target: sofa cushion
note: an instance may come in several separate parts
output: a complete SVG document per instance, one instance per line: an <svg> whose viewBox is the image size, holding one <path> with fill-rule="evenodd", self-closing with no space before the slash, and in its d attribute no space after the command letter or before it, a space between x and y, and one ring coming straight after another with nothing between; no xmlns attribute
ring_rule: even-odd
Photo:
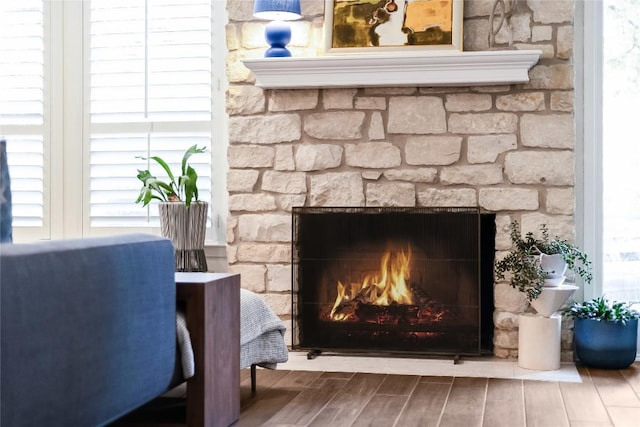
<svg viewBox="0 0 640 427"><path fill-rule="evenodd" d="M175 283L173 246L169 240L151 235L134 234L113 237L55 241L32 244L0 244L1 338L0 348L1 382L1 425L14 426L22 425L57 426L103 425L134 409L166 391L173 373L176 341Z"/></svg>

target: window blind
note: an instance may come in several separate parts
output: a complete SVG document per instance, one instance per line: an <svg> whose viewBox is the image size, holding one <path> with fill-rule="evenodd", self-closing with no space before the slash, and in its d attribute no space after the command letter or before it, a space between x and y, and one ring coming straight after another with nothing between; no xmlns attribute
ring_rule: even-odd
<svg viewBox="0 0 640 427"><path fill-rule="evenodd" d="M0 137L7 140L8 159L12 186L13 222L14 226L32 227L42 227L44 222L45 189L44 182L45 127L44 112L45 95L44 90L44 4L42 0L0 1Z"/></svg>
<svg viewBox="0 0 640 427"><path fill-rule="evenodd" d="M163 170L152 161L144 161L137 157L161 156L179 174L183 152L194 143L211 149L212 97L212 0L92 0L90 5L89 40L89 176L89 196L90 226L95 227L158 226L157 207L155 203L145 209L134 203L142 184L136 179L137 169L149 169L159 177L167 177ZM211 201L211 157L208 153L191 156L191 163L198 173L200 200Z"/></svg>

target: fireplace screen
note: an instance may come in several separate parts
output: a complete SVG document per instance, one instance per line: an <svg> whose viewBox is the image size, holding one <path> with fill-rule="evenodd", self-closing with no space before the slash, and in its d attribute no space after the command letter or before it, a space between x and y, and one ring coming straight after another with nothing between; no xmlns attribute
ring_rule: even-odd
<svg viewBox="0 0 640 427"><path fill-rule="evenodd" d="M293 244L294 348L316 350L399 352L464 355L482 353L491 337L483 336L483 330L492 331L492 272L484 272L484 277L490 277L491 296L483 291L483 270L493 265L493 248L483 248L482 234L488 230L491 236L483 241L494 241L493 221L485 221L476 209L446 208L293 208ZM490 253L491 264L482 263L483 253Z"/></svg>

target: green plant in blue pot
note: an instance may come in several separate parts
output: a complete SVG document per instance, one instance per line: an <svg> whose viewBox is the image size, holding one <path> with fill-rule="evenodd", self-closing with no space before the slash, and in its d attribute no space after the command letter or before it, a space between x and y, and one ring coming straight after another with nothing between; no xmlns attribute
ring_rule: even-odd
<svg viewBox="0 0 640 427"><path fill-rule="evenodd" d="M635 361L637 349L637 337L639 312L633 309L626 303L606 300L603 296L581 303L575 302L565 310L565 314L574 319L574 345L576 356L582 364L596 368L609 369L625 369Z"/></svg>

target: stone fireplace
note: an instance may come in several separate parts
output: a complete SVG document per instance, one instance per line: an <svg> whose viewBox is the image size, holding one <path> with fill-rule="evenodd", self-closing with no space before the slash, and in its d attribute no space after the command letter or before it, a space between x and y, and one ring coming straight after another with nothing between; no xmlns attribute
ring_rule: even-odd
<svg viewBox="0 0 640 427"><path fill-rule="evenodd" d="M252 1L229 1L227 73L229 82L227 101L229 146L227 184L228 193L227 250L228 270L242 274L243 287L260 293L283 319L292 319L292 212L294 207L367 207L442 208L473 207L495 215L495 249L497 258L509 249L509 223L518 219L524 231L537 231L546 222L551 234L573 239L575 222L574 171L575 132L574 128L573 1L520 1L511 19L513 30L512 47L505 33L495 37L499 49L541 49L541 59L530 71L529 84L445 87L386 87L267 90L254 86L252 74L240 63L241 58L261 56L265 46L262 37L263 22L253 20L251 13ZM518 343L517 315L529 307L525 298L502 281L494 284L493 353L500 357L516 357ZM302 0L303 20L294 23L293 55L315 56L321 43L324 1ZM464 50L488 50L488 20L493 0L465 1ZM564 350L571 350L565 339Z"/></svg>

